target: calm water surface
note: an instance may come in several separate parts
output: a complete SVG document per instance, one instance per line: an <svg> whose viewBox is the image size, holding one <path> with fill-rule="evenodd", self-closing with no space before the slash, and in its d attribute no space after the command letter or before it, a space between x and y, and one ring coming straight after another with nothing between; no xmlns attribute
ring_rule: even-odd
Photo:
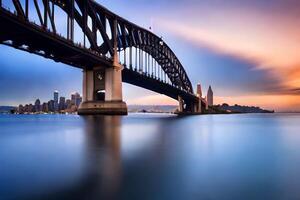
<svg viewBox="0 0 300 200"><path fill-rule="evenodd" d="M203 116L178 117L170 115L134 114L125 117L83 117L71 115L0 115L0 199L139 199L157 200L162 199L192 199L225 200L282 199L295 200L300 198L300 115L294 114L209 115Z"/></svg>

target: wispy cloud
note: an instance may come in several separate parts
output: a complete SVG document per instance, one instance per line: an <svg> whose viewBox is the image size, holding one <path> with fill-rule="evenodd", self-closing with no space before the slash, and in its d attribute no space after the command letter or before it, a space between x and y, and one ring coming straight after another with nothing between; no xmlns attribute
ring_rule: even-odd
<svg viewBox="0 0 300 200"><path fill-rule="evenodd" d="M196 12L196 8L186 8L190 12L184 14L188 15L183 19L188 18L191 20L186 21L176 18L157 18L156 23L160 28L181 38L193 45L201 47L205 46L219 53L238 57L255 63L253 70L268 70L269 75L275 77L280 81L280 85L277 85L279 93L283 91L288 92L300 86L300 54L300 24L294 16L289 16L288 13L280 14L273 14L240 8L235 10L235 8L223 10L211 10L208 12Z"/></svg>

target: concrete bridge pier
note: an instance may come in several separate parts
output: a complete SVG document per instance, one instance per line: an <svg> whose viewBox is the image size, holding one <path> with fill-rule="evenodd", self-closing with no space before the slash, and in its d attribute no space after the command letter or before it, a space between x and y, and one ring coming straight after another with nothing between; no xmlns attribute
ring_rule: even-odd
<svg viewBox="0 0 300 200"><path fill-rule="evenodd" d="M199 101L197 107L197 112L202 113L203 109L202 110L202 105L201 98L199 98Z"/></svg>
<svg viewBox="0 0 300 200"><path fill-rule="evenodd" d="M199 103L193 102L188 102L186 105L186 112L188 112L194 114L198 114L199 113L198 110L198 105L197 104Z"/></svg>
<svg viewBox="0 0 300 200"><path fill-rule="evenodd" d="M185 100L180 96L178 96L178 104L179 102L177 113L180 114L186 114L184 115L193 114L191 115L198 114L202 114L205 110L206 103L205 102L204 103L202 98L200 98L196 101L189 101Z"/></svg>
<svg viewBox="0 0 300 200"><path fill-rule="evenodd" d="M193 106L193 112L196 113L202 113L200 112L199 112L199 108L198 103L194 103Z"/></svg>
<svg viewBox="0 0 300 200"><path fill-rule="evenodd" d="M119 64L119 60L117 50L117 20L114 20L113 37L114 44L114 48L113 61L111 66L107 67L94 67L92 71L84 70L83 85L83 101L78 110L78 115L96 115L100 114L107 115L127 115L127 106L122 97L122 75L123 65Z"/></svg>
<svg viewBox="0 0 300 200"><path fill-rule="evenodd" d="M127 115L127 106L122 97L122 76L121 72L122 70L121 66L116 66L115 63L112 67L108 68L95 67L93 70L85 69L83 72L83 101L79 107L78 112L79 115Z"/></svg>
<svg viewBox="0 0 300 200"><path fill-rule="evenodd" d="M198 113L198 103L196 103L185 100L180 96L178 96L178 106L177 113L180 114L193 114Z"/></svg>
<svg viewBox="0 0 300 200"><path fill-rule="evenodd" d="M178 104L179 102L178 109L178 113L180 113L184 112L184 102L181 96L178 96Z"/></svg>

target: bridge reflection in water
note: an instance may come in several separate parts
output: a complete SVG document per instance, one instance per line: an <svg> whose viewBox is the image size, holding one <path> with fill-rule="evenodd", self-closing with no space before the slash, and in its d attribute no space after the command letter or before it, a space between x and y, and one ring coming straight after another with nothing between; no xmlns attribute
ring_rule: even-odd
<svg viewBox="0 0 300 200"><path fill-rule="evenodd" d="M165 163L157 164L164 159L164 145L168 143L167 135L161 133L173 131L167 128L178 119L174 116L153 116L136 115L124 118L120 116L85 116L81 117L60 115L15 115L13 116L0 116L0 125L2 132L0 136L0 157L3 162L0 167L0 180L6 180L0 182L0 197L6 199L88 199L117 199L121 197L143 197L145 193L150 193L153 189L157 190L156 184L161 184L154 180L159 178L159 164L162 168L162 172L166 172ZM145 189L140 187L146 184Z"/></svg>
<svg viewBox="0 0 300 200"><path fill-rule="evenodd" d="M121 152L121 134L120 130L121 122L121 117L117 116L88 116L84 118L85 124L85 128L87 147L87 156L91 174L87 177L87 182L91 182L87 186L88 194L85 190L79 189L83 192L83 196L103 197L105 199L114 199L116 194L118 193L121 182L122 173ZM73 196L71 193L71 197Z"/></svg>
<svg viewBox="0 0 300 200"><path fill-rule="evenodd" d="M85 127L87 155L89 166L90 175L86 177L88 185L79 184L79 188L73 188L74 192L67 191L66 195L72 197L76 192L81 191L81 195L85 197L88 196L95 198L114 199L122 199L126 198L142 197L144 192L151 192L151 187L155 188L155 176L147 177L152 173L156 173L157 168L156 163L164 159L164 150L163 146L168 142L167 135L162 133L171 131L168 126L179 119L175 116L166 115L160 117L153 115L153 117L138 115L129 119L124 123L124 118L117 116L88 116L84 117ZM146 178L154 182L148 184L147 189L141 189L145 183L143 182ZM134 177L135 172L143 176L138 177ZM62 197L61 194L54 198ZM137 194L129 194L134 191ZM151 153L146 157L143 155ZM150 156L151 161L147 160ZM133 163L135 167L131 168ZM160 194L158 192L155 196ZM149 169L154 171L150 172Z"/></svg>
<svg viewBox="0 0 300 200"><path fill-rule="evenodd" d="M57 130L63 128L54 126L50 133L43 133L43 139L35 136L37 140L42 141L39 145L46 146L43 141L47 143L54 140L62 140L61 144L66 143L64 148L60 145L54 146L50 149L43 149L39 152L35 152L28 156L28 158L35 157L35 154L46 155L54 155L54 157L44 157L40 161L45 163L38 167L44 167L43 171L49 171L45 174L38 174L45 181L36 186L36 180L28 178L27 193L15 193L25 199L116 199L143 197L145 192L150 194L152 189L161 190L154 185L163 183L156 183L155 179L159 177L157 162L164 160L164 145L168 143L167 134L161 134L161 133L173 131L169 127L179 119L175 116L166 115L164 116L152 116L136 115L128 118L124 118L120 116L84 116L79 119L73 116L65 118L64 116L59 117L43 116L38 117L40 122L50 122L55 124L59 121L64 126L64 130ZM166 173L165 163L163 162L162 172ZM18 184L12 185L8 192L18 186ZM78 134L72 134L74 128L78 130ZM157 190L154 196L159 196L161 193ZM46 124L40 123L36 126L43 126ZM57 160L64 160L58 164ZM74 151L77 147L79 151ZM71 124L76 127L70 127ZM77 122L77 126L73 123ZM37 170L33 168L29 170Z"/></svg>

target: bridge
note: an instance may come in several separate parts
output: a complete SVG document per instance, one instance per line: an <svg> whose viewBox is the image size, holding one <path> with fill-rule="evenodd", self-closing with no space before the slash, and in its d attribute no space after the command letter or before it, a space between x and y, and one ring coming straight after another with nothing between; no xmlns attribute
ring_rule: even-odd
<svg viewBox="0 0 300 200"><path fill-rule="evenodd" d="M42 56L83 70L83 101L78 110L78 114L127 114L127 107L122 96L122 81L131 84L165 95L179 101L178 111L184 113L201 113L208 106L201 94L194 94L191 82L184 68L172 50L162 39L151 32L113 13L93 0L13 0L9 8L4 5L4 1L0 0L0 43L21 50ZM63 29L59 26L58 22L65 25Z"/></svg>

